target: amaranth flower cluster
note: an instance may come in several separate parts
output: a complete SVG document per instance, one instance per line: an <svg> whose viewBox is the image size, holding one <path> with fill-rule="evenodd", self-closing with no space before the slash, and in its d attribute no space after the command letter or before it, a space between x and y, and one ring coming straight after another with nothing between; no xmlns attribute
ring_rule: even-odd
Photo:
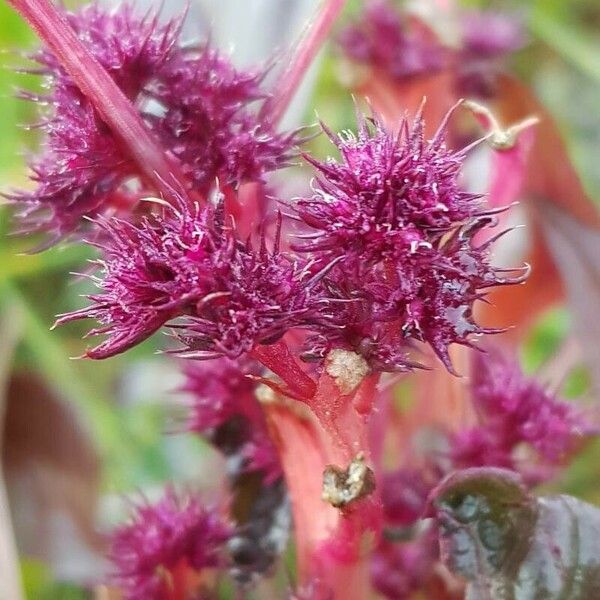
<svg viewBox="0 0 600 600"><path fill-rule="evenodd" d="M404 81L421 76L435 76L445 71L452 72L455 77L453 83L460 96L490 97L494 92L497 75L502 69L504 59L525 44L524 28L517 15L492 11L474 10L463 10L452 13L450 8L446 8L455 31L450 26L445 30L436 31L435 22L432 27L416 13L412 14L407 10L401 10L389 0L367 0L360 16L343 30L339 37L339 42L345 55L356 63L372 66L396 81Z"/></svg>
<svg viewBox="0 0 600 600"><path fill-rule="evenodd" d="M231 529L214 510L205 508L194 497L179 495L169 488L163 497L155 504L143 503L135 507L130 523L123 525L113 533L109 557L115 568L114 579L128 600L161 600L175 596L170 594L183 594L187 588L187 580L197 578L201 571L208 568L221 568L225 566L225 545L231 534Z"/></svg>
<svg viewBox="0 0 600 600"><path fill-rule="evenodd" d="M412 124L404 118L396 134L387 132L377 119L360 118L358 135L347 132L340 136L328 135L341 153L341 160L329 159L325 163L308 158L317 171L314 196L299 199L296 206L297 217L311 228L294 247L324 264L334 264L323 281L328 301L335 309L336 318L325 322L319 333L311 338L307 356L323 358L332 347L344 347L364 355L375 368L381 370L405 369L411 367L404 353L407 340L427 342L450 370L448 347L451 343L470 345L473 335L490 332L476 323L473 316L473 304L484 296L489 287L521 281L520 276L507 277L507 272L493 267L489 261L489 244L475 243L475 233L495 222L485 211L481 197L463 191L460 179L461 169L469 148L453 151L445 145L445 122L431 140L425 139L423 119L418 115Z"/></svg>
<svg viewBox="0 0 600 600"><path fill-rule="evenodd" d="M139 15L133 4L125 2L117 10L108 11L95 2L66 15L70 24L91 53L107 71L132 103L165 152L178 166L196 195L206 194L218 177L223 185L260 180L265 173L288 164L297 134L278 134L258 113L258 102L266 97L261 88L264 70L244 72L236 70L227 58L220 55L206 43L186 43L181 36L181 18L162 23L154 12ZM49 231L50 243L84 225L81 217L118 213L130 218L142 197L156 193L152 183L146 180L113 131L107 127L90 101L79 89L49 50L43 49L32 56L39 66L32 71L43 75L47 92L41 95L22 93L25 97L48 106L39 125L45 135L43 153L31 161L35 190L9 195L21 215L23 230Z"/></svg>
<svg viewBox="0 0 600 600"><path fill-rule="evenodd" d="M91 358L105 358L124 351L143 340L168 322L185 346L185 354L194 358L237 357L251 350L255 344L276 341L289 329L299 323L312 310L312 296L315 280L309 269L280 251L277 239L273 250L267 250L264 237L258 250L237 239L231 223L225 223L223 202L220 198L216 206L188 207L182 199L178 208L167 206L162 216L150 215L137 224L117 219L100 219L97 224L106 231L101 246L103 257L100 263L105 275L97 281L102 293L89 296L93 303L90 307L60 317L58 323L92 317L103 325L89 335L108 334L106 341L86 353Z"/></svg>
<svg viewBox="0 0 600 600"><path fill-rule="evenodd" d="M497 466L521 471L526 481L536 481L546 479L556 466L573 454L584 437L596 433L585 414L574 405L561 400L544 388L538 381L524 376L517 363L498 353L492 359L483 355L474 357L472 396L473 406L481 422L474 427L457 433L454 438L452 452L453 460L457 467L468 466ZM535 454L526 460L519 460L516 450L522 445L527 445Z"/></svg>
<svg viewBox="0 0 600 600"><path fill-rule="evenodd" d="M409 369L413 364L406 357L406 344L412 341L427 342L450 370L448 348L451 343L470 345L473 335L492 332L475 323L472 307L490 287L522 281L523 275L509 276L510 271L493 267L489 261L490 242L476 244L475 233L495 222L485 213L479 197L462 190L459 177L468 149L450 151L444 143L445 123L430 141L424 138L422 118L418 115L413 124L404 119L398 133L387 133L376 119L360 119L358 135L330 136L342 153L341 163L332 159L323 163L307 157L318 173L314 196L296 201L296 218L311 228L299 236L305 240L291 246L298 254L280 252L280 226L270 251L263 234L258 248L237 239L233 222L227 223L222 200L203 208L179 200L179 206L165 208L162 215L143 219L140 224L102 219L98 223L104 230L101 293L90 296L93 306L59 318L59 323L92 316L104 326L90 333L110 335L107 340L86 354L92 358L104 358L127 349L169 323L184 346L184 354L193 358L238 357L260 344L274 343L293 327L311 330L303 356L310 360L323 359L332 348L350 349L364 356L375 370Z"/></svg>

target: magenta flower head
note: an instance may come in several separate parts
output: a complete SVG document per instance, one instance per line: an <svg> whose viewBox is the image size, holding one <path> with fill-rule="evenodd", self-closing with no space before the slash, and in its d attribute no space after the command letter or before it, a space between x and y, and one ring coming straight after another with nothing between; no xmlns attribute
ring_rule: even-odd
<svg viewBox="0 0 600 600"><path fill-rule="evenodd" d="M234 476L247 472L261 472L267 485L275 482L282 477L281 467L276 450L269 436L264 416L256 396L256 389L259 384L255 378L264 375L264 369L256 362L248 358L241 357L235 361L225 358L208 361L186 361L185 372L186 380L183 390L191 395L187 428L192 431L206 435L216 447L232 460L235 471Z"/></svg>
<svg viewBox="0 0 600 600"><path fill-rule="evenodd" d="M231 534L231 530L214 511L204 508L194 497L178 496L170 487L162 499L154 505L142 504L136 507L130 523L119 528L113 533L109 556L114 568L114 582L122 591L126 600L163 600L182 584L179 579L186 576L186 571L198 572L207 568L221 568L227 565L224 556L225 546Z"/></svg>
<svg viewBox="0 0 600 600"><path fill-rule="evenodd" d="M462 52L475 58L498 58L520 49L525 43L525 35L522 22L516 15L490 11L468 11L462 17Z"/></svg>
<svg viewBox="0 0 600 600"><path fill-rule="evenodd" d="M406 19L402 15L388 0L368 0L359 21L348 26L340 36L339 41L346 55L356 62L367 63L380 68L395 78L401 78L436 71L444 67L445 51L432 35L425 35L422 29L413 30Z"/></svg>
<svg viewBox="0 0 600 600"><path fill-rule="evenodd" d="M325 264L337 261L323 281L332 310L339 318L326 323L319 333L311 338L308 356L322 358L334 344L362 353L376 369L389 370L409 368L405 353L406 342L413 341L427 342L450 370L448 347L451 343L470 345L473 335L491 332L475 323L472 306L493 286L522 281L522 276L507 277L489 262L490 243L477 244L474 237L477 232L494 224L493 216L485 213L480 196L463 191L460 181L461 168L470 148L454 151L447 148L444 137L449 115L431 140L426 140L421 115L411 125L406 119L401 122L398 133L388 133L376 118L359 118L358 136L348 133L336 137L327 132L341 154L340 162L333 159L321 162L308 158L318 171L314 196L299 199L296 208L298 218L311 229L295 247Z"/></svg>
<svg viewBox="0 0 600 600"><path fill-rule="evenodd" d="M491 11L468 11L461 16L462 34L462 42L460 51L456 58L457 79L456 85L460 93L465 96L490 97L495 93L497 76L503 67L503 59L524 46L526 39L522 22L516 15Z"/></svg>
<svg viewBox="0 0 600 600"><path fill-rule="evenodd" d="M186 44L181 38L181 18L162 23L156 13L138 14L132 3L122 2L116 10L107 10L95 2L67 15L70 24L90 53L108 73L135 108L141 121L164 154L197 194L207 193L218 176L223 185L260 180L265 173L288 164L297 134L278 134L259 113L255 105L266 97L260 86L265 71L240 72L207 44ZM39 125L45 135L43 152L31 161L32 177L37 186L30 192L18 192L9 196L23 220L23 229L47 231L51 235L50 243L84 225L81 217L120 213L130 218L141 197L157 194L156 181L150 180L117 135L103 120L94 107L48 49L32 55L49 91L42 97L24 93L25 97L49 107Z"/></svg>
<svg viewBox="0 0 600 600"><path fill-rule="evenodd" d="M315 279L308 268L279 251L278 238L271 252L263 241L258 250L236 238L232 227L224 222L222 199L216 206L190 207L181 199L178 207L165 206L164 214L147 217L138 225L117 219L98 219L98 225L105 230L105 240L98 244L105 254L100 262L105 277L96 280L101 292L88 297L93 302L89 307L60 317L57 323L92 317L102 324L89 335L107 334L109 338L86 353L88 357L98 359L118 354L141 342L168 322L185 346L183 354L196 358L237 357L253 348L255 344L266 344L276 340L310 312Z"/></svg>
<svg viewBox="0 0 600 600"><path fill-rule="evenodd" d="M524 444L537 453L539 467L558 466L581 445L586 437L598 432L578 406L561 400L549 392L537 381L524 375L516 362L497 352L486 354L477 353L474 357L472 401L480 420L480 425L457 434L453 447L454 460L457 466L502 466L522 471L514 451ZM535 478L537 473L544 479L544 471L533 467L530 474Z"/></svg>

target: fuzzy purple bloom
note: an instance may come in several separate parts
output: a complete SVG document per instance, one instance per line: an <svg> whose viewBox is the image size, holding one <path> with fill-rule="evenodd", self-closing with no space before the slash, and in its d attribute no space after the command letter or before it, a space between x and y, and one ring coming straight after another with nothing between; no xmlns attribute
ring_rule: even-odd
<svg viewBox="0 0 600 600"><path fill-rule="evenodd" d="M419 470L406 468L401 468L394 471L384 473L381 478L381 496L386 524L393 526L408 526L412 525L421 518L430 492L438 481L439 476L425 476L423 472Z"/></svg>
<svg viewBox="0 0 600 600"><path fill-rule="evenodd" d="M479 245L474 241L477 231L494 224L494 219L483 212L481 197L462 190L459 177L468 148L455 152L446 147L444 137L447 118L432 140L425 140L422 118L418 115L412 126L404 119L397 134L386 132L378 120L360 118L358 135L329 136L341 153L341 161L330 159L323 163L308 157L319 173L313 197L299 199L296 205L297 218L311 229L295 247L325 264L338 261L322 281L334 318L326 321L320 331L308 341L307 357L321 358L334 346L348 347L364 355L374 368L382 370L406 369L413 366L405 357L405 344L413 340L427 342L450 370L448 347L452 342L471 346L472 335L493 332L479 326L473 319L473 304L484 296L489 287L521 281L520 277L505 277L506 271L492 267L489 261L490 243Z"/></svg>
<svg viewBox="0 0 600 600"><path fill-rule="evenodd" d="M469 11L461 16L462 32L462 46L457 56L457 78L456 85L460 93L465 96L474 96L485 98L492 96L495 92L497 76L502 68L503 59L511 53L516 51L524 45L525 39L522 23L513 15L490 11Z"/></svg>
<svg viewBox="0 0 600 600"><path fill-rule="evenodd" d="M113 533L109 556L114 568L114 581L122 591L126 600L163 600L173 588L179 571L187 569L198 572L206 568L216 568L225 566L224 547L231 534L231 530L214 511L205 508L193 497L178 497L170 487L162 499L154 505L142 504L136 507L130 523L119 528Z"/></svg>
<svg viewBox="0 0 600 600"><path fill-rule="evenodd" d="M535 380L524 375L516 363L499 354L491 355L480 354L474 357L475 365L473 370L472 401L481 421L480 425L457 434L453 442L453 459L457 467L487 466L500 466L522 471L514 451L524 443L536 452L542 467L557 466L582 443L585 437L597 432L579 408L557 398ZM545 478L548 474L534 466L529 478Z"/></svg>
<svg viewBox="0 0 600 600"><path fill-rule="evenodd" d="M453 69L455 77L454 85L460 96L488 97L494 93L498 73L503 58L522 47L526 41L521 22L515 15L489 11L464 11L456 15L460 28L457 47L446 46L426 23L393 5L389 0L371 0L366 3L360 18L343 31L339 40L343 51L351 60L376 67L395 80L404 80L416 75L430 75L445 69Z"/></svg>
<svg viewBox="0 0 600 600"><path fill-rule="evenodd" d="M374 553L371 562L371 577L373 586L382 596L391 600L409 600L431 580L435 577L434 568L438 560L437 539L434 531L430 530L416 540L400 544L383 541Z"/></svg>
<svg viewBox="0 0 600 600"><path fill-rule="evenodd" d="M525 44L525 36L521 21L514 15L490 11L468 11L462 17L462 50L465 54L478 58L498 58L520 49Z"/></svg>
<svg viewBox="0 0 600 600"><path fill-rule="evenodd" d="M425 35L424 30L414 29L404 20L400 12L393 7L388 0L369 0L366 4L360 20L348 26L340 36L339 41L347 56L357 62L370 64L380 68L395 78L403 78L424 73L435 72L443 67L445 60L445 50L434 40L432 35Z"/></svg>
<svg viewBox="0 0 600 600"><path fill-rule="evenodd" d="M133 104L170 157L174 157L196 192L207 193L218 176L222 183L236 185L244 181L258 181L267 172L287 165L297 140L296 134L278 134L258 114L254 104L265 97L260 87L264 72L240 72L206 44L186 45L180 38L181 18L161 24L156 13L137 15L133 4L125 2L116 10L108 12L95 2L66 17L91 53L108 72ZM151 182L146 180L112 131L105 124L89 101L75 85L50 51L43 50L33 55L49 91L44 96L22 95L50 107L40 125L45 137L43 154L31 161L32 177L37 185L33 192L19 192L9 196L23 218L23 229L49 231L51 243L81 226L83 217L122 211L129 216L140 197L156 192Z"/></svg>
<svg viewBox="0 0 600 600"><path fill-rule="evenodd" d="M247 358L241 358L234 361L224 358L211 361L188 361L185 368L186 381L183 390L191 394L190 408L187 426L189 430L207 435L225 453L242 459L241 472L259 471L263 473L265 484L270 485L282 477L281 467L276 450L269 436L263 414L255 394L258 383L250 377L263 375L263 369L258 363Z"/></svg>
<svg viewBox="0 0 600 600"><path fill-rule="evenodd" d="M182 199L178 208L166 206L162 216L154 215L143 219L139 225L116 219L99 219L98 224L105 232L104 241L98 244L104 251L103 259L97 263L104 269L104 277L96 280L102 292L89 296L92 306L59 317L57 324L84 318L95 318L102 326L92 331L90 335L108 334L107 340L86 353L89 358L101 359L120 353L141 342L167 323L172 327L185 347L182 353L193 358L237 357L251 350L255 345L272 343L313 311L312 290L319 277L311 273L310 265L303 265L279 251L277 234L274 250L268 251L263 238L259 250L237 240L231 226L225 224L222 201L215 207L188 207Z"/></svg>

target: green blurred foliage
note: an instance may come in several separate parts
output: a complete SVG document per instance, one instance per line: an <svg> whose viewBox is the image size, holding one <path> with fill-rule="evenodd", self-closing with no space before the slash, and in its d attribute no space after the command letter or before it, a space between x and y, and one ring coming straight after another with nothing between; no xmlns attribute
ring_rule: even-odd
<svg viewBox="0 0 600 600"><path fill-rule="evenodd" d="M91 594L72 584L55 581L51 572L47 566L40 562L30 559L23 559L21 562L21 573L24 584L24 590L26 597L31 600L91 600Z"/></svg>

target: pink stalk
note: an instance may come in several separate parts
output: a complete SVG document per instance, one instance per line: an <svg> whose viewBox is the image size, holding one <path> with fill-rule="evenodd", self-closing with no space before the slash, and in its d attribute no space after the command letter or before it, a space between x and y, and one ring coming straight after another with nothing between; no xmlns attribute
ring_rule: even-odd
<svg viewBox="0 0 600 600"><path fill-rule="evenodd" d="M288 66L284 70L274 87L271 98L262 106L262 116L269 119L273 124L277 124L283 117L305 74L311 65L326 39L335 21L345 5L345 0L323 0L322 4L312 21L308 23L292 51Z"/></svg>
<svg viewBox="0 0 600 600"><path fill-rule="evenodd" d="M334 378L324 371L320 376L315 394L304 406L285 400L265 403L264 408L272 438L278 450L291 502L295 528L296 551L298 564L298 582L300 586L320 585L331 600L363 600L369 597L370 586L368 563L369 552L379 533L381 522L381 503L376 491L345 506L336 508L322 498L324 472L331 464L344 470L361 452L369 464L367 405L371 409L376 392L377 374L367 375L354 390L344 393Z"/></svg>
<svg viewBox="0 0 600 600"><path fill-rule="evenodd" d="M126 147L142 172L168 199L173 193L173 188L186 189L185 178L176 166L169 161L163 150L152 138L135 108L106 71L82 43L61 12L48 0L6 0L26 20L44 42L52 51L83 93L88 97L105 122Z"/></svg>
<svg viewBox="0 0 600 600"><path fill-rule="evenodd" d="M311 398L315 393L316 389L316 384L312 379L299 365L285 342L281 340L273 344L267 345L258 345L252 351L253 357L282 379L294 396L307 400Z"/></svg>

